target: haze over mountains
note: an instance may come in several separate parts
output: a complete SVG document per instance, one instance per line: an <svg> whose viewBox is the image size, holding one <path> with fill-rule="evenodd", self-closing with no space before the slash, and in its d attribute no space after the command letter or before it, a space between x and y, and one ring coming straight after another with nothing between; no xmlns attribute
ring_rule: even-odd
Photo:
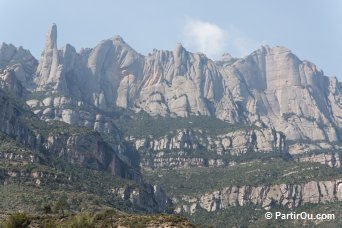
<svg viewBox="0 0 342 228"><path fill-rule="evenodd" d="M342 139L342 84L334 77L328 77L311 62L301 60L287 48L263 46L240 60L225 53L220 61L213 61L204 54L188 52L181 44L177 44L173 51L155 50L146 56L141 55L132 48L119 36L101 41L96 47L81 49L79 53L69 44L58 50L57 42L57 27L54 23L48 30L44 49L38 61L26 49L3 43L0 47L0 64L1 108L7 111L0 118L2 132L18 142L30 148L30 154L45 152L47 157L59 158L69 164L77 164L90 169L104 171L136 183L140 186L137 195L131 186L113 191L124 200L131 201L135 207L151 212L169 211L171 206L171 196L175 213L197 214L202 210L213 212L236 206L254 205L269 209L273 207L273 203L290 208L302 206L306 203L339 202L342 198L342 186L340 171L340 155ZM30 112L17 108L15 99L25 102L37 122L28 124L20 118ZM195 181L199 172L204 181L217 181L204 187ZM255 181L247 173L265 174L265 179ZM144 178L165 188L166 194L159 187L146 184ZM56 121L66 122L66 126L54 125ZM183 171L193 182L184 181ZM215 180L236 173L244 177L236 176ZM74 125L88 131L75 131ZM50 160L46 158L46 164L51 165ZM6 173L4 180L11 179ZM215 177L210 176L217 172Z"/></svg>

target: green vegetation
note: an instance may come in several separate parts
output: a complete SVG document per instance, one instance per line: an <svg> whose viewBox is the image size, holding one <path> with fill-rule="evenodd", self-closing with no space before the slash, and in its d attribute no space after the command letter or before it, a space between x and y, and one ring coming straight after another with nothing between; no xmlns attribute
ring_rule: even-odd
<svg viewBox="0 0 342 228"><path fill-rule="evenodd" d="M40 134L45 137L50 135L63 134L80 134L95 133L94 131L88 128L80 126L72 125L66 123L61 121L53 121L45 122L36 117L24 116L22 119L24 124L30 129L34 131L36 134Z"/></svg>
<svg viewBox="0 0 342 228"><path fill-rule="evenodd" d="M185 149L179 150L181 149L169 150L167 149L163 150L165 158L203 158L206 162L210 159L221 159L225 162L231 162L242 163L252 161L268 161L273 159L279 159L290 160L290 157L287 157L286 154L282 154L277 151L267 152L259 152L249 151L246 153L239 155L233 155L228 151L221 155L216 153L215 151L209 151L203 148L197 149ZM146 150L148 151L139 150L139 154L142 159L149 160L153 160L157 154L161 151Z"/></svg>
<svg viewBox="0 0 342 228"><path fill-rule="evenodd" d="M297 163L293 161L285 161L281 159L274 159L267 161L256 161L249 163L230 167L216 168L188 168L175 170L165 169L157 169L144 172L148 180L155 184L159 185L168 192L171 196L190 195L194 195L233 185L238 186L249 185L253 186L286 183L288 184L303 183L313 180L327 180L339 178L342 178L342 173L340 169L328 167L320 164L310 163Z"/></svg>
<svg viewBox="0 0 342 228"><path fill-rule="evenodd" d="M91 228L95 227L93 217L89 214L79 214L81 215L74 216L68 221L66 226L72 228Z"/></svg>
<svg viewBox="0 0 342 228"><path fill-rule="evenodd" d="M75 165L66 164L62 159L51 156L47 158L42 157L41 164L36 163L12 161L0 163L0 181L7 184L0 185L0 212L11 213L18 210L36 212L35 217L22 214L11 214L1 226L6 227L27 227L30 222L45 227L106 227L110 226L145 227L150 226L158 227L162 224L177 227L193 227L183 217L169 215L159 215L131 214L138 211L129 201L125 201L111 191L130 186L137 187L133 181L124 180L104 172L91 170ZM180 157L179 153L183 152L183 157L191 158L198 157L206 159L222 159L227 162L246 163L235 166L218 168L198 167L174 170L166 169L160 169L145 171L147 179L154 184L160 185L170 197L184 195L197 196L206 192L230 186L253 185L251 186L278 184L282 183L293 184L302 183L310 181L342 179L342 169L331 168L323 165L310 163L297 163L290 159L286 160L277 150L267 153L252 152L237 156L230 155L229 151L222 155L200 148L195 150L164 150L168 157ZM238 124L231 124L215 118L206 116L192 116L188 118L152 117L143 112L136 114L128 111L116 110L101 111L86 104L81 107L63 107L78 110L83 109L90 113L100 112L112 120L115 125L127 136L140 137L174 135L177 130L182 129L198 130L204 137L223 134L238 130L250 130L258 127ZM212 225L216 227L258 227L299 225L282 221L276 222L263 219L265 210L253 205L248 205L244 207L235 207L211 213L199 209L191 218L196 224ZM58 134L99 134L87 128L68 124L58 121L44 122L31 112L28 107L11 98L22 123L26 126L28 131L32 131L45 137ZM28 150L5 134L0 133L0 152L15 152L32 155L32 151ZM341 204L313 205L303 207L297 210L315 210L319 212L335 209L341 211ZM41 99L62 95L55 93L42 93L38 92L30 95L30 99ZM102 133L101 137L111 144L123 143L110 135ZM146 160L155 157L154 151L141 151L140 156ZM123 212L108 210L98 213L93 212L109 208L116 208ZM282 118L287 119L292 117L293 113L285 113ZM136 155L132 150L127 153L131 159ZM272 210L289 210L275 206ZM133 164L139 165L137 158ZM321 151L313 151L309 153L318 153Z"/></svg>
<svg viewBox="0 0 342 228"><path fill-rule="evenodd" d="M76 165L63 164L57 163L56 168L37 164L0 163L0 180L7 185L0 185L0 194L2 198L0 202L0 212L12 212L21 209L24 211L35 211L44 214L55 212L62 214L66 211L84 211L107 207L119 208L124 211L130 211L135 209L125 201L111 192L111 189L128 187L126 186L137 187L134 182L110 175L109 173L87 169ZM7 174L12 172L12 177Z"/></svg>
<svg viewBox="0 0 342 228"><path fill-rule="evenodd" d="M342 222L342 202L337 203L317 204L308 204L293 210L283 207L276 206L270 210L273 214L278 211L284 213L296 212L297 213L304 212L317 214L318 213L333 213L336 219L334 220L319 221L301 220L277 220L273 219L269 220L265 219L265 214L267 211L259 207L252 205L247 205L243 207L239 206L225 209L213 212L208 212L202 209L197 211L195 214L191 215L191 219L195 225L196 223L201 227L206 227L210 226L219 228L232 227L254 227L258 228L271 227L319 227L323 228L330 227L339 227ZM190 217L190 215L186 214L184 216Z"/></svg>
<svg viewBox="0 0 342 228"><path fill-rule="evenodd" d="M21 153L25 152L24 146L18 143L13 139L7 135L1 132L0 133L0 152L12 152Z"/></svg>
<svg viewBox="0 0 342 228"><path fill-rule="evenodd" d="M1 225L2 228L24 228L28 227L31 221L30 220L26 214L20 213L17 213L10 215Z"/></svg>
<svg viewBox="0 0 342 228"><path fill-rule="evenodd" d="M165 135L172 134L172 131L179 129L199 129L204 130L207 134L211 135L215 135L227 133L233 131L240 129L252 129L256 126L250 126L238 124L231 124L218 119L213 117L205 116L192 116L188 118L184 118L160 117L152 117L142 111L141 113L134 115L129 116L127 115L122 115L114 120L114 122L118 127L126 136L143 137L150 135L155 137L159 137Z"/></svg>
<svg viewBox="0 0 342 228"><path fill-rule="evenodd" d="M55 204L55 211L59 212L60 213L64 216L64 210L66 210L70 208L70 206L68 202L67 203L67 198L65 194L64 196L60 197Z"/></svg>
<svg viewBox="0 0 342 228"><path fill-rule="evenodd" d="M24 215L33 224L37 227L52 228L61 228L65 227L74 228L82 228L105 227L132 227L136 228L155 227L186 227L184 228L196 227L185 218L180 216L173 215L159 214L150 215L152 214L141 214L131 213L129 214L114 210L106 210L99 212L72 214L62 217L54 215L46 216L30 216ZM26 226L3 226L6 227L11 227L20 228ZM9 218L13 218L12 214Z"/></svg>

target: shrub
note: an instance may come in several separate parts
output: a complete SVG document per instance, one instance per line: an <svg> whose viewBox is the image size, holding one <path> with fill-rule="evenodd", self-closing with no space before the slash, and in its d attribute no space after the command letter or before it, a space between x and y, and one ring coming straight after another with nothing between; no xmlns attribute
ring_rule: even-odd
<svg viewBox="0 0 342 228"><path fill-rule="evenodd" d="M74 217L68 222L67 227L74 228L91 228L95 227L93 221L93 220L90 215L84 214L82 215L78 215Z"/></svg>
<svg viewBox="0 0 342 228"><path fill-rule="evenodd" d="M56 222L52 220L48 219L49 220L45 220L42 225L42 228L57 228Z"/></svg>
<svg viewBox="0 0 342 228"><path fill-rule="evenodd" d="M51 206L49 205L44 205L43 208L44 213L46 214L50 214L52 211Z"/></svg>
<svg viewBox="0 0 342 228"><path fill-rule="evenodd" d="M7 218L7 219L2 225L3 228L26 228L30 224L30 220L27 216L26 214L22 213L16 213L11 215Z"/></svg>
<svg viewBox="0 0 342 228"><path fill-rule="evenodd" d="M70 206L69 205L67 201L67 197L66 196L62 196L55 204L55 208L56 212L61 213L64 217L64 210L69 209Z"/></svg>

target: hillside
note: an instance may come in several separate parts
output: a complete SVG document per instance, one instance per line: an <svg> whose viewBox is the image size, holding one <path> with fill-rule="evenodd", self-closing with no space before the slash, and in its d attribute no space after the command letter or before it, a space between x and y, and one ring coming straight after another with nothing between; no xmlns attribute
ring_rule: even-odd
<svg viewBox="0 0 342 228"><path fill-rule="evenodd" d="M222 60L214 61L201 53L191 53L178 43L173 51L156 50L145 56L137 52L119 36L102 41L93 48L86 48L79 51L69 44L60 49L57 44L57 27L54 23L49 29L40 59L36 60L28 50L3 43L0 48L0 192L3 197L0 201L0 208L2 219L20 211L26 212L34 225L49 219L58 226L68 226L72 221L83 218L97 228L109 222L113 226L152 227L193 226L185 217L195 225L221 227L248 226L252 227L316 225L338 227L341 223L340 219L329 221L285 221L266 220L263 215L268 211L298 211L331 212L341 215L342 189L341 155L342 147L342 117L341 83L334 77L328 77L311 62L300 59L287 48L263 46L243 58L235 58L225 55ZM67 206L62 210L55 207L60 202ZM52 212L45 213L47 207Z"/></svg>

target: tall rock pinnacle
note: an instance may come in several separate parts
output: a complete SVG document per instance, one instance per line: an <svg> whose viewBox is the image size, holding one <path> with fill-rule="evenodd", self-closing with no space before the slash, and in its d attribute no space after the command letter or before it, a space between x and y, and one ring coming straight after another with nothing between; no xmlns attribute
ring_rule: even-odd
<svg viewBox="0 0 342 228"><path fill-rule="evenodd" d="M53 23L49 29L49 30L46 36L46 41L45 48L50 47L48 48L54 49L52 48L57 48L57 27L55 23Z"/></svg>
<svg viewBox="0 0 342 228"><path fill-rule="evenodd" d="M60 75L59 68L58 70L59 61L58 57L57 40L57 28L56 24L52 24L46 36L46 40L44 49L41 55L41 56L37 70L36 77L35 81L40 88L43 84L45 86L49 85L55 87L56 83L58 82L58 78L55 77L59 75Z"/></svg>

